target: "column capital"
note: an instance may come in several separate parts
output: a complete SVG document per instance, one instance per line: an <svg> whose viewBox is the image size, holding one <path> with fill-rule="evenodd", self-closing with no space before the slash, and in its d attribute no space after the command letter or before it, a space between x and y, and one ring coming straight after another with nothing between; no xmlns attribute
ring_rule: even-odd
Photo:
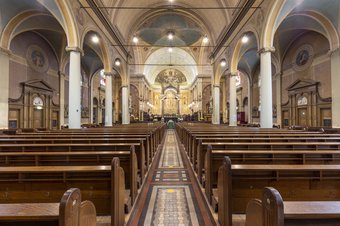
<svg viewBox="0 0 340 226"><path fill-rule="evenodd" d="M328 56L330 56L330 58L333 54L338 53L340 52L340 47L338 47L332 50L329 50L328 52Z"/></svg>
<svg viewBox="0 0 340 226"><path fill-rule="evenodd" d="M124 88L128 88L128 85L123 85L120 87Z"/></svg>
<svg viewBox="0 0 340 226"><path fill-rule="evenodd" d="M11 56L12 55L12 51L11 50L0 47L0 53L7 54L5 55Z"/></svg>
<svg viewBox="0 0 340 226"><path fill-rule="evenodd" d="M276 47L263 47L265 48L260 48L262 49L258 50L258 54L267 53L267 52L274 53L276 51L275 48Z"/></svg>
<svg viewBox="0 0 340 226"><path fill-rule="evenodd" d="M235 73L230 73L229 76L232 77L237 76L237 72L233 72Z"/></svg>
<svg viewBox="0 0 340 226"><path fill-rule="evenodd" d="M278 77L282 76L283 73L281 72L279 72L274 75L275 78Z"/></svg>
<svg viewBox="0 0 340 226"><path fill-rule="evenodd" d="M114 77L114 73L112 72L104 72L105 77L106 76L109 76Z"/></svg>
<svg viewBox="0 0 340 226"><path fill-rule="evenodd" d="M66 52L78 52L83 56L84 56L84 52L81 48L77 47L70 47L68 46L65 48Z"/></svg>
<svg viewBox="0 0 340 226"><path fill-rule="evenodd" d="M220 85L219 84L215 84L214 83L213 88L220 88Z"/></svg>

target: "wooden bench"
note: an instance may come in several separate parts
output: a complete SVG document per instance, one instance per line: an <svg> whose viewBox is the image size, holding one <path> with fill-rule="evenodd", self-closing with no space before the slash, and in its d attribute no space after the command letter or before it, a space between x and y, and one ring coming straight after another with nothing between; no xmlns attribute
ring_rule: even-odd
<svg viewBox="0 0 340 226"><path fill-rule="evenodd" d="M79 189L75 188L71 188L66 191L62 197L59 203L26 203L4 204L0 204L0 224L3 226L41 226L57 225L62 226L70 225L75 226L96 226L96 211L95 207L91 201L81 201L81 194Z"/></svg>
<svg viewBox="0 0 340 226"><path fill-rule="evenodd" d="M202 155L204 155L206 147L202 147L202 143L211 143L209 144L218 143L280 143L301 142L305 143L310 142L340 142L340 135L334 136L324 136L312 135L306 136L307 134L298 137L294 136L293 137L289 135L285 136L280 134L280 137L272 136L268 135L264 136L257 136L253 134L246 137L238 137L237 135L233 136L225 137L196 137L194 136L192 141L188 146L188 155L193 165L194 169L196 169L197 159L199 155L198 151L203 151ZM260 135L265 135L264 133Z"/></svg>
<svg viewBox="0 0 340 226"><path fill-rule="evenodd" d="M128 135L116 134L112 135L104 134L73 134L69 135L65 134L53 135L49 134L21 135L4 136L0 136L0 143L63 143L67 142L68 143L72 143L71 139L75 143L81 143L84 139L84 143L99 143L97 142L108 143L129 142L142 142L142 145L144 145L145 152L145 156L147 165L150 165L153 158L156 152L151 144L152 142L150 134L144 135Z"/></svg>
<svg viewBox="0 0 340 226"><path fill-rule="evenodd" d="M246 142L242 143L231 142L233 143L222 142L214 143L210 142L208 143L201 143L197 151L197 175L200 182L202 183L202 179L204 163L207 150L210 145L214 151L214 149L225 150L244 150L245 152L249 150L273 150L271 151L280 150L293 150L291 151L298 150L340 150L340 142L281 142L262 142L250 143Z"/></svg>
<svg viewBox="0 0 340 226"><path fill-rule="evenodd" d="M117 222L117 219L124 219L124 204L129 200L126 196L124 171L121 166L118 158L113 158L111 165L81 166L55 166L13 167L0 167L0 183L2 190L0 193L0 203L44 202L48 203L52 202L56 202L62 191L70 187L77 187L81 189L84 198L93 202L99 215L112 215L112 222Z"/></svg>
<svg viewBox="0 0 340 226"><path fill-rule="evenodd" d="M340 181L340 165L259 165L255 164L245 165L232 165L229 157L225 157L223 164L219 169L217 190L215 194L218 204L218 218L221 225L231 225L232 217L232 213L245 213L247 203L252 199L256 198L260 199L262 196L262 189L268 186L277 187L288 201L298 198L305 201L317 200L324 201L340 201L340 197L338 196Z"/></svg>
<svg viewBox="0 0 340 226"><path fill-rule="evenodd" d="M283 200L279 192L275 189L271 187L266 187L263 191L262 200L254 199L248 202L246 213L246 226L290 226L294 225L309 226L315 225L324 226L333 226L340 225L340 202L334 201L283 201Z"/></svg>
<svg viewBox="0 0 340 226"><path fill-rule="evenodd" d="M73 143L57 144L54 143L50 144L0 144L0 153L3 152L57 152L76 152L81 151L79 152L89 151L87 152L96 151L130 151L132 145L134 146L137 157L138 164L138 168L140 171L141 180L144 181L146 171L145 152L142 145L139 143L96 143L86 144L82 143L78 144Z"/></svg>
<svg viewBox="0 0 340 226"><path fill-rule="evenodd" d="M205 189L205 193L209 202L213 201L213 208L217 203L212 199L213 189L217 187L217 177L219 168L223 163L224 157L228 156L234 164L259 164L263 165L268 164L314 164L340 164L340 151L336 150L293 150L277 150L273 151L269 150L249 150L245 151L241 150L212 150L211 145L206 153L205 164L205 176L203 179Z"/></svg>

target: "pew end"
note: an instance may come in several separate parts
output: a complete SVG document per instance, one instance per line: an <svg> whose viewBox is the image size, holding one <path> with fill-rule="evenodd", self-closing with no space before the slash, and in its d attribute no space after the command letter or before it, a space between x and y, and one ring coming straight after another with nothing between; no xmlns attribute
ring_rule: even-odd
<svg viewBox="0 0 340 226"><path fill-rule="evenodd" d="M66 191L61 199L59 209L59 226L75 226L79 225L80 212L81 200L81 193L79 189L75 188L71 188Z"/></svg>
<svg viewBox="0 0 340 226"><path fill-rule="evenodd" d="M246 222L245 226L263 226L263 222L262 209L263 209L261 200L257 199L253 199L249 201L246 208Z"/></svg>
<svg viewBox="0 0 340 226"><path fill-rule="evenodd" d="M119 158L114 157L112 161L112 165L111 166L112 172L111 177L112 175L111 182L112 182L111 189L112 204L111 205L111 225L114 226L123 226L125 223L125 216L124 212L125 208L125 179L124 170L120 166L120 162Z"/></svg>
<svg viewBox="0 0 340 226"><path fill-rule="evenodd" d="M79 220L79 226L96 226L97 222L96 217L96 209L94 205L91 201L85 200L87 201L83 201L80 206L80 210L79 215L80 213Z"/></svg>
<svg viewBox="0 0 340 226"><path fill-rule="evenodd" d="M229 157L225 156L223 162L222 166L219 168L218 175L218 208L218 220L221 226L227 226L227 225L231 226L232 224L232 180L231 161Z"/></svg>

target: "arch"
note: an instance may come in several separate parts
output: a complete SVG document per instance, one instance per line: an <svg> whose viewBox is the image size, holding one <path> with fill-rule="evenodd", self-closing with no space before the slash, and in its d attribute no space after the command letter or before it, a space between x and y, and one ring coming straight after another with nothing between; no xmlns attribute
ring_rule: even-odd
<svg viewBox="0 0 340 226"><path fill-rule="evenodd" d="M255 36L256 42L256 46L258 50L259 44L259 37L258 33L254 27L250 26L248 26L243 32L239 34L237 40L238 40L233 51L231 61L230 70L231 74L236 74L238 70L238 66L241 55L242 44L243 44L241 40L244 35L248 33L250 33Z"/></svg>
<svg viewBox="0 0 340 226"><path fill-rule="evenodd" d="M68 47L71 48L78 48L80 47L79 34L79 30L77 26L76 20L72 10L69 4L69 1L65 0L56 0L56 1L65 23L64 29L66 30L66 35L68 43Z"/></svg>
<svg viewBox="0 0 340 226"><path fill-rule="evenodd" d="M16 15L16 16L11 19L5 27L2 33L2 35L0 41L0 47L4 49L8 49L9 51L11 41L13 38L13 33L18 26L23 22L28 19L35 16L50 16L50 15L46 13L42 13L41 11L35 10L28 10Z"/></svg>
<svg viewBox="0 0 340 226"><path fill-rule="evenodd" d="M85 43L85 38L91 31L100 37L99 46L101 50L102 59L104 67L104 71L109 73L113 72L112 69L112 61L110 57L108 46L107 42L106 41L101 34L96 28L91 27L87 27L84 31L80 41L80 44L82 50Z"/></svg>
<svg viewBox="0 0 340 226"><path fill-rule="evenodd" d="M277 30L279 26L293 9L303 1L300 0L295 2L291 5L286 4L288 0L276 0L274 3L272 8L266 19L265 26L263 30L261 44L261 48L269 48L273 47L274 37ZM312 18L324 28L327 34L326 35L329 41L331 49L332 50L339 48L340 44L339 36L336 29L333 25L331 21L325 16L318 12L309 10L301 11L295 12L291 15L297 15L306 16Z"/></svg>
<svg viewBox="0 0 340 226"><path fill-rule="evenodd" d="M2 34L0 41L0 47L4 49L9 49L10 43L13 37L13 33L18 26L23 22L28 19L32 17L41 15L52 16L57 20L63 29L66 35L67 43L69 47L79 48L79 38L78 29L75 22L75 18L69 5L68 5L67 1L63 0L56 0L56 3L60 11L63 21L58 18L53 10L49 9L47 5L41 3L51 14L44 13L38 10L28 10L21 13L13 17L6 25Z"/></svg>
<svg viewBox="0 0 340 226"><path fill-rule="evenodd" d="M275 0L271 8L270 6L267 8L270 8L269 13L266 18L265 21L265 25L263 30L260 48L266 48L273 47L274 36L275 32L275 24L280 13L286 1L284 0Z"/></svg>
<svg viewBox="0 0 340 226"><path fill-rule="evenodd" d="M313 19L322 26L325 30L326 34L321 34L326 36L328 40L330 45L330 49L332 50L336 49L340 46L339 41L339 36L336 29L333 25L331 21L326 17L320 13L315 11L309 11L303 11L295 12L291 15L294 16L304 16L309 17Z"/></svg>

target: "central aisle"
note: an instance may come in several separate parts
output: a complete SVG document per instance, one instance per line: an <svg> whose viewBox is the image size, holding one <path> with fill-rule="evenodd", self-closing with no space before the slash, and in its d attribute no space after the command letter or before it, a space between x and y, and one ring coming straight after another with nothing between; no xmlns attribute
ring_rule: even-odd
<svg viewBox="0 0 340 226"><path fill-rule="evenodd" d="M176 135L174 130L167 130L163 149L157 154L144 184L142 190L128 221L127 225L137 226L167 226L201 226L216 225L208 205L205 200L191 168L185 155L179 146Z"/></svg>

